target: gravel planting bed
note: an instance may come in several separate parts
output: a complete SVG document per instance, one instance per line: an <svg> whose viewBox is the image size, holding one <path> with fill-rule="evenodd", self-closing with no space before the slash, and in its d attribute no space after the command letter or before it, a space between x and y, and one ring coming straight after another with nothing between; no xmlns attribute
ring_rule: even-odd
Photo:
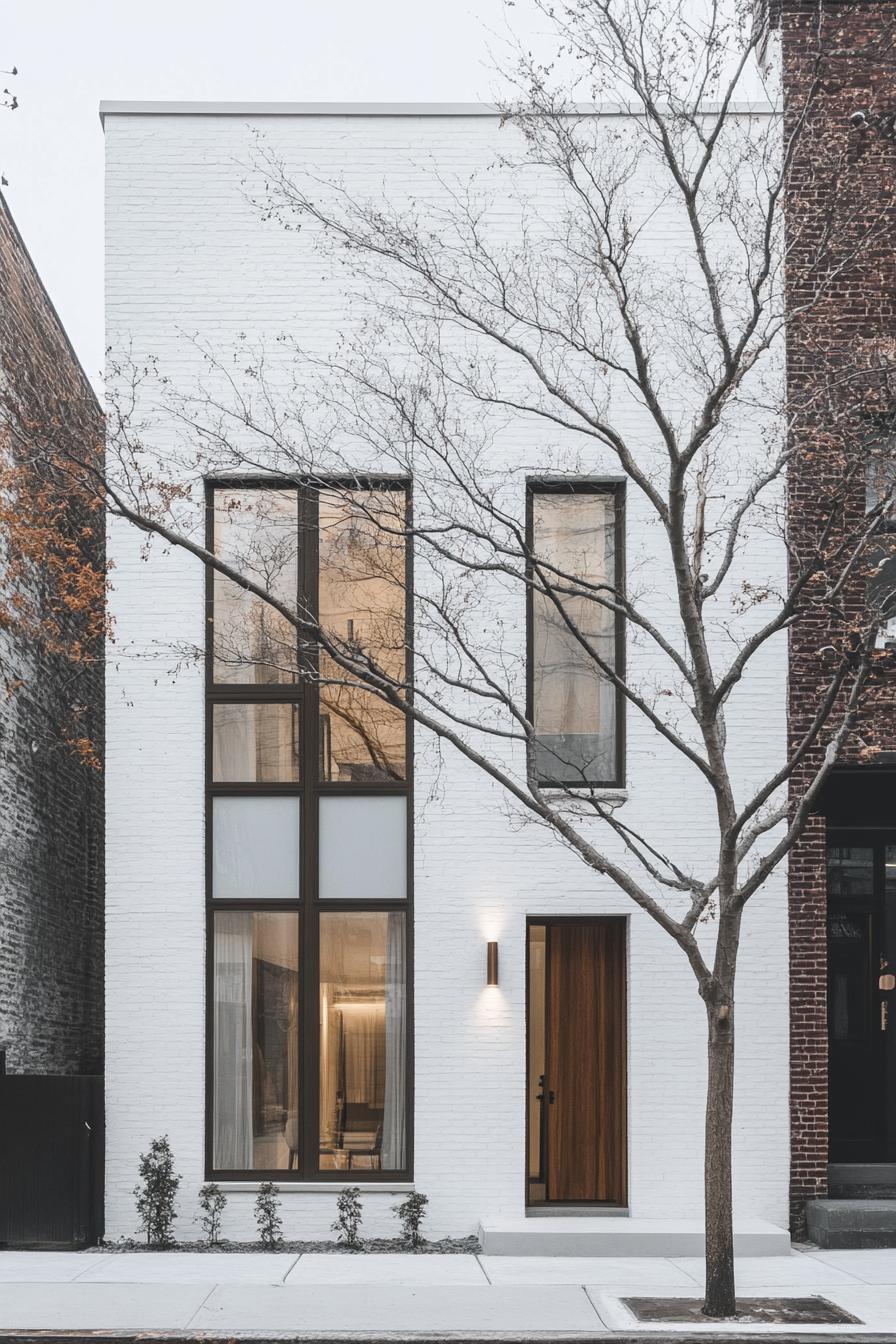
<svg viewBox="0 0 896 1344"><path fill-rule="evenodd" d="M309 1253L346 1254L369 1254L402 1253L412 1255L439 1254L476 1254L481 1250L477 1236L446 1238L436 1241L425 1241L415 1249L411 1249L399 1238L364 1238L360 1251L354 1251L333 1240L308 1241L284 1240L271 1250L276 1252L295 1255ZM200 1242L177 1242L164 1249L166 1253L198 1253L219 1254L261 1252L267 1250L260 1242L235 1242L223 1240L216 1245ZM89 1248L92 1253L104 1253L142 1252L156 1255L160 1249L132 1239L122 1239Z"/></svg>

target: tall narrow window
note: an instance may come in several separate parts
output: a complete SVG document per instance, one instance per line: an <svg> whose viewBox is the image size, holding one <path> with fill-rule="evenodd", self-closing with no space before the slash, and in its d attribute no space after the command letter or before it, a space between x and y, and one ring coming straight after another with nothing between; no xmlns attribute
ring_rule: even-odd
<svg viewBox="0 0 896 1344"><path fill-rule="evenodd" d="M295 610L298 598L298 504L296 491L239 489L216 491L214 518L214 547L216 555L240 574ZM216 682L272 684L295 681L297 672L297 630L276 608L219 573L214 574L215 625L214 672Z"/></svg>
<svg viewBox="0 0 896 1344"><path fill-rule="evenodd" d="M534 485L530 492L531 595L530 599L531 717L535 731L534 772L539 783L569 786L613 785L622 782L621 739L622 696L612 677L621 673L622 624L616 603L621 533L621 493L616 487Z"/></svg>
<svg viewBox="0 0 896 1344"><path fill-rule="evenodd" d="M320 1145L322 1164L339 1170L400 1170L404 1165L406 1120L406 1028L405 913L324 913L321 918L320 969Z"/></svg>
<svg viewBox="0 0 896 1344"><path fill-rule="evenodd" d="M877 647L893 647L896 643L896 508L892 503L896 482L896 436L889 434L873 444L878 455L870 459L866 471L866 512L882 511L879 529L869 550L866 563L868 577L866 594L870 613L879 623Z"/></svg>
<svg viewBox="0 0 896 1344"><path fill-rule="evenodd" d="M393 491L322 492L320 499L319 585L321 626L336 639L369 659L399 683L404 675L406 640L404 526L404 495ZM401 711L352 681L326 654L320 655L321 773L324 780L363 783L405 779L405 718Z"/></svg>
<svg viewBox="0 0 896 1344"><path fill-rule="evenodd" d="M408 648L404 486L370 484L210 486L209 541L235 574L209 577L207 796L209 1005L207 1159L208 1176L276 1175L278 1179L344 1180L346 1170L372 1182L410 1173L411 1111L408 1092L410 1011L408 988L410 832L409 734L401 707ZM319 623L333 645L395 683L391 703L299 631L289 612ZM261 593L248 592L241 579L256 583Z"/></svg>
<svg viewBox="0 0 896 1344"><path fill-rule="evenodd" d="M297 914L216 911L213 924L214 1012L213 1059L213 1159L215 1168L230 1170L278 1170L294 1166L299 1150L298 1102L299 1098L299 926Z"/></svg>

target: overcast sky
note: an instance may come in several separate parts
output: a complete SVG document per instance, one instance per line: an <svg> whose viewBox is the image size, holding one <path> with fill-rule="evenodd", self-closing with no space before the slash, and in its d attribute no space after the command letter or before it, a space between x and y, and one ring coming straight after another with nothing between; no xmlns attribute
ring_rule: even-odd
<svg viewBox="0 0 896 1344"><path fill-rule="evenodd" d="M406 101L492 101L497 89L494 60L508 54L509 17L516 31L540 56L554 56L541 21L526 0L516 0L505 10L505 0L0 0L0 68L18 67L18 77L0 77L20 100L16 112L0 111L0 170L9 181L4 193L26 243L88 374L99 388L103 354L103 136L97 110L101 100Z"/></svg>
<svg viewBox="0 0 896 1344"><path fill-rule="evenodd" d="M21 104L15 113L0 112L0 168L10 184L3 190L33 258L83 364L97 386L103 358L102 271L103 138L97 110L101 99L184 99L326 101L486 101L495 87L489 52L506 32L503 0L199 0L0 0L0 67L18 66L18 78L1 80L15 92Z"/></svg>

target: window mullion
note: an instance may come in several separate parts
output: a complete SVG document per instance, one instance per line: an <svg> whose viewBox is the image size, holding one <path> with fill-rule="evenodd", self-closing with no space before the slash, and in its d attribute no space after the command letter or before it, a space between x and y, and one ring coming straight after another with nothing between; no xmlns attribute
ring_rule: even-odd
<svg viewBox="0 0 896 1344"><path fill-rule="evenodd" d="M301 735L302 739L302 914L301 945L304 1013L299 1081L302 1118L301 1174L304 1179L316 1178L319 1165L319 920L316 903L318 884L318 817L317 788L319 768L319 692L316 679L319 651L307 640L302 640L300 646L303 683ZM309 485L301 491L299 512L300 580L299 605L315 620L318 612L318 491Z"/></svg>

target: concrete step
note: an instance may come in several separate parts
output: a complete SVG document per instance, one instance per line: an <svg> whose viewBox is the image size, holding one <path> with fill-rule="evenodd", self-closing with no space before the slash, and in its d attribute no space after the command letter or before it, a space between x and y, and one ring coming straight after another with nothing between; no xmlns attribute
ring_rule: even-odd
<svg viewBox="0 0 896 1344"><path fill-rule="evenodd" d="M509 1256L661 1257L702 1255L704 1251L704 1233L702 1220L658 1220L623 1217L534 1217L483 1222L479 1228L484 1254ZM745 1257L790 1255L791 1245L788 1231L769 1222L758 1220L737 1220L735 1227L735 1252Z"/></svg>
<svg viewBox="0 0 896 1344"><path fill-rule="evenodd" d="M828 1198L835 1200L845 1199L871 1200L896 1198L896 1163L831 1163L828 1167Z"/></svg>
<svg viewBox="0 0 896 1344"><path fill-rule="evenodd" d="M823 1249L863 1249L896 1247L896 1199L881 1198L869 1199L840 1198L809 1201L806 1207L808 1232L810 1239Z"/></svg>

